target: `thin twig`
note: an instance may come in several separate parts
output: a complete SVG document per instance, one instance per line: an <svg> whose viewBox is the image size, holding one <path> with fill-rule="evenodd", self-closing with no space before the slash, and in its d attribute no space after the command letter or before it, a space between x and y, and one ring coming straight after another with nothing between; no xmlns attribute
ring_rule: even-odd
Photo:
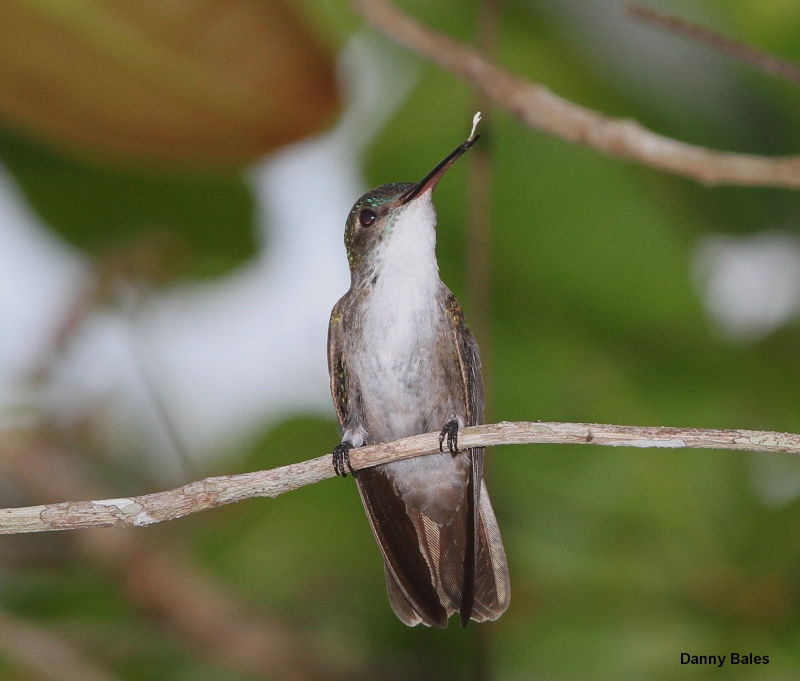
<svg viewBox="0 0 800 681"><path fill-rule="evenodd" d="M119 306L125 317L128 344L132 360L146 394L155 410L159 422L165 432L182 470L182 481L196 477L198 469L171 414L162 391L151 368L152 354L148 352L146 343L137 324L137 317L144 303L145 289L129 283L123 289L122 294L117 296Z"/></svg>
<svg viewBox="0 0 800 681"><path fill-rule="evenodd" d="M352 0L353 5L366 21L389 37L458 76L480 90L497 106L504 109L531 127L543 130L572 142L582 144L612 155L693 179L708 185L720 184L800 188L800 156L771 157L717 151L683 142L652 132L631 119L616 119L565 100L545 87L503 69L485 58L475 49L423 25L386 0Z"/></svg>
<svg viewBox="0 0 800 681"><path fill-rule="evenodd" d="M0 534L110 527L142 527L254 497L276 497L284 493L335 476L329 454L314 459L270 470L207 478L172 490L134 497L52 504L0 510ZM648 448L692 448L800 454L800 435L765 431L693 429L564 423L502 422L461 429L458 444L463 448L521 444L586 444ZM398 460L439 452L438 431L360 448L351 451L350 458L354 468L359 469Z"/></svg>
<svg viewBox="0 0 800 681"><path fill-rule="evenodd" d="M712 30L708 28L656 9L632 2L625 6L626 14L665 29L672 30L720 51L754 68L800 85L800 65Z"/></svg>

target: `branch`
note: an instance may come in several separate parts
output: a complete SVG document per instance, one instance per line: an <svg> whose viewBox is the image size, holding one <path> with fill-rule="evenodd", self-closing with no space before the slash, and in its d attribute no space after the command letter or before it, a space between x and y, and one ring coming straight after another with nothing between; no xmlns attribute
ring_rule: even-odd
<svg viewBox="0 0 800 681"><path fill-rule="evenodd" d="M254 497L274 497L334 476L330 454L314 459L265 471L207 478L172 490L135 497L52 504L0 510L0 534L6 534L103 527L142 527ZM521 444L585 444L647 448L693 448L800 454L800 435L765 431L694 429L563 423L502 422L461 429L458 444L463 448ZM354 468L359 469L417 456L439 453L438 433L428 433L376 445L365 446L352 451L350 457Z"/></svg>
<svg viewBox="0 0 800 681"><path fill-rule="evenodd" d="M713 30L670 14L631 1L625 7L625 12L633 17L684 35L726 54L754 68L800 85L800 65L724 35Z"/></svg>
<svg viewBox="0 0 800 681"><path fill-rule="evenodd" d="M389 37L463 79L485 95L491 101L528 125L575 143L579 143L611 155L677 174L710 185L719 184L800 188L800 156L772 157L717 151L679 141L650 131L632 119L616 119L565 100L545 87L503 69L485 58L474 48L424 26L386 0L352 0L353 6L367 22Z"/></svg>

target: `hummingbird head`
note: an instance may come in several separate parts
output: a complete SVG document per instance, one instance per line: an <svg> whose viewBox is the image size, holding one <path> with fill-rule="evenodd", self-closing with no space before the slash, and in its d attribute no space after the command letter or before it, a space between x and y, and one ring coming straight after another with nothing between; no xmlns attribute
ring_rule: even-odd
<svg viewBox="0 0 800 681"><path fill-rule="evenodd" d="M429 239L431 256L435 245L435 214L431 199L432 191L451 165L473 145L480 136L475 134L452 152L418 183L392 183L383 185L365 194L355 203L347 219L345 231L345 243L352 277L375 269L380 256L399 233L410 239ZM420 242L421 247L429 246Z"/></svg>

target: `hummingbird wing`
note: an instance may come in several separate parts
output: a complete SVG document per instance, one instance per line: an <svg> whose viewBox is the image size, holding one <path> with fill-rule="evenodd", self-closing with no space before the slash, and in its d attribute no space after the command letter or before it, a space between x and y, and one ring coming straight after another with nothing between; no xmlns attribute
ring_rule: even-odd
<svg viewBox="0 0 800 681"><path fill-rule="evenodd" d="M485 399L478 345L466 324L462 309L454 295L447 289L446 304L452 326L464 394L464 400L466 412L464 420L467 426L482 424ZM472 616L475 600L475 579L477 564L477 547L479 539L479 524L477 520L480 498L484 452L483 448L469 449L470 466L466 502L466 516L464 524L462 586L459 611L462 627L466 627Z"/></svg>
<svg viewBox="0 0 800 681"><path fill-rule="evenodd" d="M343 318L342 310L344 297L337 302L332 311L329 323L327 352L328 356L328 364L331 392L336 413L342 430L346 429L346 424L356 417L353 406L348 399L347 376L343 358L344 333L342 328Z"/></svg>
<svg viewBox="0 0 800 681"><path fill-rule="evenodd" d="M469 449L471 468L467 496L466 530L463 575L463 590L461 599L460 616L462 626L466 626L470 618L478 622L497 619L508 607L510 596L510 584L507 562L497 523L483 479L484 448ZM447 291L447 308L453 324L462 382L465 389L466 426L483 424L485 398L478 344L466 324L461 306L451 292Z"/></svg>

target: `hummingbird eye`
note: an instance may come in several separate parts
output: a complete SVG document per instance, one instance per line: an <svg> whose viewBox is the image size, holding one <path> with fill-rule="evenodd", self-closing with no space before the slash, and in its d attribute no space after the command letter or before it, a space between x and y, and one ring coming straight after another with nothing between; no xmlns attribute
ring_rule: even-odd
<svg viewBox="0 0 800 681"><path fill-rule="evenodd" d="M373 224L377 217L376 213L372 209L366 208L360 212L359 217L360 224L364 227L368 227Z"/></svg>

